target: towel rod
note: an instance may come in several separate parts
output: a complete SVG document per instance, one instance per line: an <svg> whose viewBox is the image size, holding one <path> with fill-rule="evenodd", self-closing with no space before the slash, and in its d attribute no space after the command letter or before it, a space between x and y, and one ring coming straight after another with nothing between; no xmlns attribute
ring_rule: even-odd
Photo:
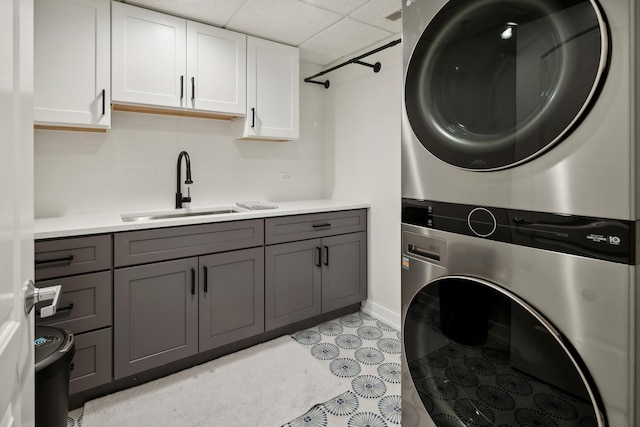
<svg viewBox="0 0 640 427"><path fill-rule="evenodd" d="M304 82L323 85L327 90L331 84L329 80L322 81L312 80L321 76L347 65L352 64L356 64L366 66L372 68L375 73L379 72L381 68L381 63L379 62L372 64L360 61L361 59L396 45L400 43L402 39L398 39L359 56L353 58L343 63L304 79Z"/></svg>

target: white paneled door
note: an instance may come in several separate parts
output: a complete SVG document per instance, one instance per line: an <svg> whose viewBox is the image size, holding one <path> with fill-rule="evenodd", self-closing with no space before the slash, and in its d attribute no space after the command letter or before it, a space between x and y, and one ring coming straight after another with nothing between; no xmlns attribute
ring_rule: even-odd
<svg viewBox="0 0 640 427"><path fill-rule="evenodd" d="M0 206L0 427L21 426L34 426L34 372L33 317L25 316L23 284L33 276L33 34L33 0L0 0L0 158L2 162L0 169L0 180L5 188Z"/></svg>

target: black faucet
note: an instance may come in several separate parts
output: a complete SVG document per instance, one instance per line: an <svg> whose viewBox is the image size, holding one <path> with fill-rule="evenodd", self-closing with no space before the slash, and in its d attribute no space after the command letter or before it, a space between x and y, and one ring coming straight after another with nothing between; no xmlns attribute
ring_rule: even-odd
<svg viewBox="0 0 640 427"><path fill-rule="evenodd" d="M183 207L182 204L191 202L190 191L188 187L188 196L183 198L181 191L181 163L183 156L186 161L186 177L185 184L192 184L193 182L191 178L191 170L189 154L185 151L181 151L178 157L177 164L177 188L175 200L175 208L179 209Z"/></svg>

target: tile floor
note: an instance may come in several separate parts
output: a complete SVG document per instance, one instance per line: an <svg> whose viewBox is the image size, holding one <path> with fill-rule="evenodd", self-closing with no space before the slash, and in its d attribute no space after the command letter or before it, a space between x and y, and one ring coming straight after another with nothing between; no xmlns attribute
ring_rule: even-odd
<svg viewBox="0 0 640 427"><path fill-rule="evenodd" d="M317 405L305 414L287 423L284 427L365 427L389 427L400 425L401 416L400 359L401 347L400 332L364 312L358 312L297 332L291 336L302 345L334 375L344 381L346 392L322 404ZM82 427L82 408L69 412L68 427Z"/></svg>

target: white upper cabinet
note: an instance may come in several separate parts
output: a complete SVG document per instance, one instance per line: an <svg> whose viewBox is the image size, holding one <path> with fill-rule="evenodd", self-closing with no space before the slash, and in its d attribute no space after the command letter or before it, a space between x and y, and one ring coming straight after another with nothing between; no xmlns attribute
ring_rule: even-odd
<svg viewBox="0 0 640 427"><path fill-rule="evenodd" d="M186 76L186 20L117 2L112 2L112 101L116 103L120 102L180 108L186 106L185 80Z"/></svg>
<svg viewBox="0 0 640 427"><path fill-rule="evenodd" d="M189 102L189 107L200 110L219 111L244 115L246 111L246 35L194 22L187 21L187 67Z"/></svg>
<svg viewBox="0 0 640 427"><path fill-rule="evenodd" d="M35 0L34 5L34 120L37 128L59 128L93 130L99 129L104 130L110 128L110 0Z"/></svg>
<svg viewBox="0 0 640 427"><path fill-rule="evenodd" d="M246 108L246 36L241 34L125 4L114 2L112 6L112 68L113 104L134 104L153 107L165 107L212 112L231 115L244 115Z"/></svg>
<svg viewBox="0 0 640 427"><path fill-rule="evenodd" d="M299 138L299 52L297 48L249 36L247 43L247 107L246 118L232 122L235 136L242 139L295 140Z"/></svg>

